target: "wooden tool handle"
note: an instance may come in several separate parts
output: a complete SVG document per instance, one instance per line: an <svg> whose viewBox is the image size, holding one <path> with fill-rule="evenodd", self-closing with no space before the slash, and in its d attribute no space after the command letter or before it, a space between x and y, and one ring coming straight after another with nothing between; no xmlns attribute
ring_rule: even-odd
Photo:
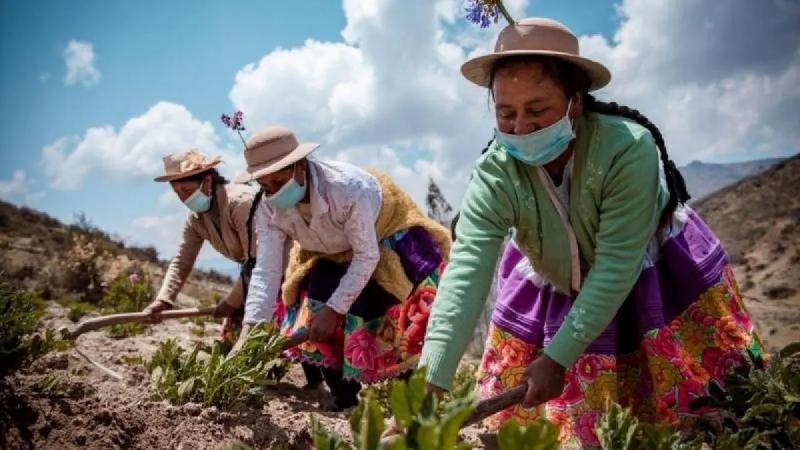
<svg viewBox="0 0 800 450"><path fill-rule="evenodd" d="M309 340L310 334L308 329L304 329L299 332L288 338L286 340L283 345L283 349L284 351L301 344Z"/></svg>
<svg viewBox="0 0 800 450"><path fill-rule="evenodd" d="M73 330L62 329L61 332L64 338L73 340L83 333L96 330L105 327L118 324L138 322L145 322L149 320L150 315L143 312L136 312L134 313L122 313L98 317L86 320L80 323ZM212 315L215 310L214 306L209 308L193 308L185 309L160 311L159 316L160 320L169 319L176 319Z"/></svg>
<svg viewBox="0 0 800 450"><path fill-rule="evenodd" d="M496 396L480 401L476 406L469 418L463 423L462 428L476 423L515 404L521 403L524 399L528 386L526 383Z"/></svg>

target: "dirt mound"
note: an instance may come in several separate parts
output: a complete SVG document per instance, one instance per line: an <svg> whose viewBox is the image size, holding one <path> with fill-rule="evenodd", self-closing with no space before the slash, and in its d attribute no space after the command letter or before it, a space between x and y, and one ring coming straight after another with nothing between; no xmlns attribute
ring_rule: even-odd
<svg viewBox="0 0 800 450"><path fill-rule="evenodd" d="M781 162L760 174L743 180L712 195L697 205L696 209L720 238L731 256L743 294L761 335L773 350L800 338L800 154Z"/></svg>

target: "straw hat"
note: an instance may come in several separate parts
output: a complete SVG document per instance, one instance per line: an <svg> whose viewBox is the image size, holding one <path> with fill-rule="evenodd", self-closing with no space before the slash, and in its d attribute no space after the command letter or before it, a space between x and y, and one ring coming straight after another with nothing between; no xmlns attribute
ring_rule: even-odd
<svg viewBox="0 0 800 450"><path fill-rule="evenodd" d="M319 147L319 143L299 143L293 132L284 127L276 126L270 126L256 133L246 142L245 157L248 166L246 170L237 176L235 182L247 182L278 171L307 156Z"/></svg>
<svg viewBox="0 0 800 450"><path fill-rule="evenodd" d="M161 182L172 181L189 177L210 169L218 165L221 161L221 157L217 156L209 160L199 151L193 149L171 154L163 157L163 161L165 174L154 179L154 181Z"/></svg>
<svg viewBox="0 0 800 450"><path fill-rule="evenodd" d="M489 78L493 64L501 58L526 55L541 55L557 58L573 64L583 69L590 79L591 83L590 90L596 90L608 84L611 78L609 70L601 64L590 59L580 56L578 39L566 26L554 20L543 18L525 18L516 24L505 27L498 36L494 52L489 54L473 58L462 65L461 72L470 81L484 87L488 87Z"/></svg>

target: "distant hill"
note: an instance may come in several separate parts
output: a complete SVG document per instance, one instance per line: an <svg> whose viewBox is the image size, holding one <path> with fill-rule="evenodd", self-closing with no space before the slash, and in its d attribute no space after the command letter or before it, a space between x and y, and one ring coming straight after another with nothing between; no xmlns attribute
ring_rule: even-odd
<svg viewBox="0 0 800 450"><path fill-rule="evenodd" d="M782 160L782 158L771 158L737 163L719 164L694 161L680 168L687 184L687 188L692 198L691 203L694 204L711 194L742 179L762 172Z"/></svg>
<svg viewBox="0 0 800 450"><path fill-rule="evenodd" d="M761 173L744 179L715 193L695 204L695 208L723 242L730 255L737 273L737 277L749 307L764 338L776 347L794 340L800 340L800 154L781 161Z"/></svg>
<svg viewBox="0 0 800 450"><path fill-rule="evenodd" d="M38 293L45 299L58 299L66 295L76 295L80 297L91 297L101 292L101 284L109 282L121 274L137 271L147 274L154 284L154 290L159 287L168 262L160 260L156 248L129 246L94 226L82 215L78 215L75 224L65 224L39 211L0 201L0 275L20 286ZM181 293L191 297L208 300L226 294L233 281L228 275L213 271L194 270Z"/></svg>

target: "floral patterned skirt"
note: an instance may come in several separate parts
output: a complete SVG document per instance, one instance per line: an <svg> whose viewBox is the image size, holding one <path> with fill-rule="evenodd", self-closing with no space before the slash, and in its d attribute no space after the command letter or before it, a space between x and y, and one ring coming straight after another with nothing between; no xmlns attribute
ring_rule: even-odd
<svg viewBox="0 0 800 450"><path fill-rule="evenodd" d="M285 355L293 360L342 370L343 378L366 383L372 383L404 374L416 367L426 330L430 307L435 297L440 274L444 266L442 257L435 242L423 228L410 228L382 241L381 245L389 246L399 255L406 275L416 287L406 299L396 299L372 279L341 321L333 338L325 342L307 342L287 351ZM324 305L347 270L347 265L320 259L301 285L299 301L284 312L281 329L283 334L289 336L309 326L314 316Z"/></svg>
<svg viewBox="0 0 800 450"><path fill-rule="evenodd" d="M564 391L560 396L539 407L527 409L517 405L488 418L485 424L496 429L504 420L532 421L543 415L560 427L562 444L569 447L595 447L599 445L595 430L596 422L611 401L631 409L640 420L684 426L697 419L699 412L693 411L689 404L695 398L705 396L712 381L724 386L724 377L730 370L745 363L748 351L761 355L762 351L722 246L705 225L689 208L677 212L673 230L661 239L652 242L640 277L612 323L567 371ZM558 293L536 273L516 247L509 245L501 261L498 286L498 299L478 376L479 395L485 399L524 383L524 370L540 353L564 321L575 298Z"/></svg>

